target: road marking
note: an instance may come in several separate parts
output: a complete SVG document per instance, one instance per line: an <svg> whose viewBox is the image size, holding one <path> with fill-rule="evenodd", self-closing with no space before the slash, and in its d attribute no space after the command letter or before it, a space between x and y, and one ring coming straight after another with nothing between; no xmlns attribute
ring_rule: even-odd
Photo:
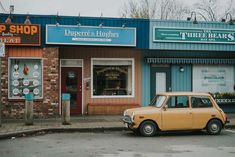
<svg viewBox="0 0 235 157"><path fill-rule="evenodd" d="M226 129L225 131L233 133L235 133L235 131L233 130Z"/></svg>

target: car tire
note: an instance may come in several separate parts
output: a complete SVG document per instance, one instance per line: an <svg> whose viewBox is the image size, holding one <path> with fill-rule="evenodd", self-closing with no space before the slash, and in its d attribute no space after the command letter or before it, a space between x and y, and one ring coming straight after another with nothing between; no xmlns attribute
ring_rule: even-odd
<svg viewBox="0 0 235 157"><path fill-rule="evenodd" d="M207 128L206 128L208 133L211 135L216 135L220 134L220 133L222 129L222 124L219 120L215 119L212 120L208 122L210 123L207 124Z"/></svg>
<svg viewBox="0 0 235 157"><path fill-rule="evenodd" d="M151 121L146 121L144 122L140 125L140 130L139 130L142 136L149 137L154 136L156 133L157 128L155 123Z"/></svg>

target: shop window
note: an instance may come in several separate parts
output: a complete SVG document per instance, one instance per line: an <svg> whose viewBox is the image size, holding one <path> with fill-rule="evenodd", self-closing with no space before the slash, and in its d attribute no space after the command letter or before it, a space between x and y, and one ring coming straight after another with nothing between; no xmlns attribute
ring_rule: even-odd
<svg viewBox="0 0 235 157"><path fill-rule="evenodd" d="M234 67L231 65L194 65L193 68L193 91L196 92L202 92L221 93L233 93L234 91Z"/></svg>
<svg viewBox="0 0 235 157"><path fill-rule="evenodd" d="M91 62L93 62L93 92L93 96L108 96L106 97L113 96L120 97L127 96L133 96L134 94L134 79L133 81L134 75L133 73L134 69L134 60L130 59L122 60L118 59L102 60L95 59Z"/></svg>
<svg viewBox="0 0 235 157"><path fill-rule="evenodd" d="M41 99L42 97L42 60L40 59L36 59L10 58L9 61L9 72L8 95L10 99L24 99L26 94L31 93L33 93L35 99Z"/></svg>

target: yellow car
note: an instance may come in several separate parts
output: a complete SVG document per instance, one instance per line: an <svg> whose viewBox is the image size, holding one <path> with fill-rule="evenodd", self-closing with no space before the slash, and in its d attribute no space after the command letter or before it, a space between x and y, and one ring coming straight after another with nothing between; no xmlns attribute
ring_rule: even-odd
<svg viewBox="0 0 235 157"><path fill-rule="evenodd" d="M167 93L162 93L155 96L149 106L145 107L136 108L124 110L124 114L123 121L127 127L135 132L137 132L144 136L154 136L157 131L162 131L185 130L199 130L206 129L209 134L214 135L220 134L221 130L227 122L227 117L217 104L211 95L206 93L180 92L165 92Z"/></svg>

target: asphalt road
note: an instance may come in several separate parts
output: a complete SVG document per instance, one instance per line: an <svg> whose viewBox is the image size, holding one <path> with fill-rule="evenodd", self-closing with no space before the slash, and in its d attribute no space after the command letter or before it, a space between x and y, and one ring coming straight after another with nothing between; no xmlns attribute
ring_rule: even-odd
<svg viewBox="0 0 235 157"><path fill-rule="evenodd" d="M162 133L154 137L149 138L136 136L131 132L126 131L120 132L90 133L72 133L50 134L40 136L16 138L5 140L0 140L0 156L3 157L97 157L157 157L187 157L191 156L196 157L202 156L225 157L235 157L235 130L224 130L220 136L212 136L208 135L204 132L194 132Z"/></svg>

